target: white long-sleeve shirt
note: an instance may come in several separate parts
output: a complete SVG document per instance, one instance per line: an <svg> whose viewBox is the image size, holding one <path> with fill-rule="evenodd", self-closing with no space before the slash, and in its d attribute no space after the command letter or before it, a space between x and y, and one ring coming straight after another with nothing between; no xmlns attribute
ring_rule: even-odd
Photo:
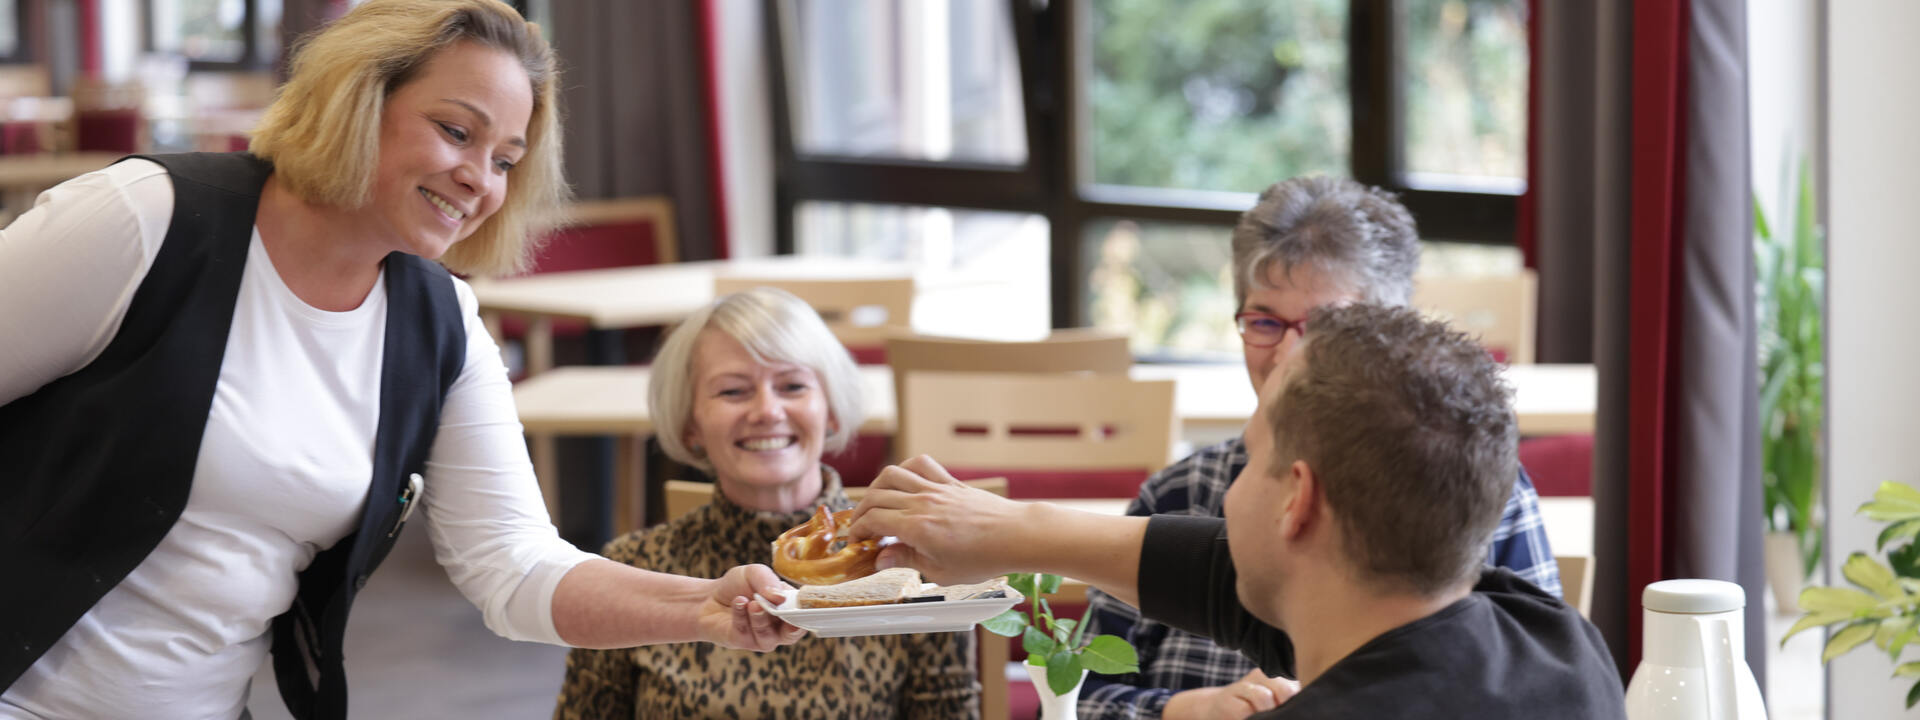
<svg viewBox="0 0 1920 720"><path fill-rule="evenodd" d="M299 571L354 530L370 484L387 303L383 276L360 307L340 313L315 309L295 297L276 272L255 230L185 511L153 552L70 629L0 699L0 718L234 718L243 711L249 681L268 653L270 621L292 605ZM421 510L439 562L494 632L511 639L563 644L553 625L550 601L562 575L590 556L558 538L539 494L497 348L480 321L471 289L454 279L469 341L465 366L447 394L426 468ZM52 188L0 235L0 406L89 364L111 341L167 233L174 201L171 179L156 163L131 159Z"/></svg>

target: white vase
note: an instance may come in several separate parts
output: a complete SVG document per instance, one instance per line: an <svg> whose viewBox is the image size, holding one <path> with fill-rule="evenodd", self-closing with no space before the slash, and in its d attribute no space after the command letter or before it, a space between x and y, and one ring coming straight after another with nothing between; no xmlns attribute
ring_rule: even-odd
<svg viewBox="0 0 1920 720"><path fill-rule="evenodd" d="M1077 720L1077 699L1088 671L1082 668L1080 676L1073 687L1065 693L1056 695L1052 692L1046 677L1047 668L1027 661L1025 665L1032 683L1038 695L1040 708L1039 715L1040 720Z"/></svg>
<svg viewBox="0 0 1920 720"><path fill-rule="evenodd" d="M1804 584L1804 567L1802 554L1796 535L1789 531L1770 531L1764 536L1763 557L1767 578L1775 599L1778 614L1789 615L1800 612L1797 599Z"/></svg>

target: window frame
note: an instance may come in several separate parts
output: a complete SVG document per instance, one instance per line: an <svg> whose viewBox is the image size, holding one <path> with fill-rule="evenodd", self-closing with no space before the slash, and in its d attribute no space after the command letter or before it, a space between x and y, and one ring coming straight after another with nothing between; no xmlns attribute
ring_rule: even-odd
<svg viewBox="0 0 1920 720"><path fill-rule="evenodd" d="M1081 299L1087 289L1082 254L1086 225L1106 218L1217 226L1226 234L1244 210L1247 194L1098 186L1086 179L1080 155L1085 132L1078 49L1086 40L1085 11L1092 0L1009 0L1026 124L1027 161L1019 165L802 154L795 147L788 71L785 0L763 0L763 25L773 120L775 253L796 252L794 217L800 203L816 201L935 206L1038 214L1049 220L1051 325L1058 328L1086 325ZM1350 0L1348 35L1352 135L1351 174L1355 180L1395 192L1418 221L1424 239L1506 246L1514 243L1518 195L1411 185L1406 178L1404 154L1404 101L1395 84L1403 44L1396 19L1401 0Z"/></svg>

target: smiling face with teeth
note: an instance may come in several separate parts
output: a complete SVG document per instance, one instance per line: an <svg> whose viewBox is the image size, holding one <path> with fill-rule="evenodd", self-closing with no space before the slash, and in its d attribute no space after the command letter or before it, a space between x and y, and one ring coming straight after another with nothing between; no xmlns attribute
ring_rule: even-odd
<svg viewBox="0 0 1920 720"><path fill-rule="evenodd" d="M693 402L685 443L698 449L712 465L718 488L737 504L752 510L787 511L810 506L823 488L820 461L831 419L827 394L815 369L789 362L761 362L731 335L712 328L700 332L691 355Z"/></svg>
<svg viewBox="0 0 1920 720"><path fill-rule="evenodd" d="M381 227L373 230L390 248L434 260L452 245L469 236L505 202L511 167L525 155L527 130L534 99L527 73L510 53L471 42L460 42L441 51L387 95L382 116L379 163L370 202Z"/></svg>

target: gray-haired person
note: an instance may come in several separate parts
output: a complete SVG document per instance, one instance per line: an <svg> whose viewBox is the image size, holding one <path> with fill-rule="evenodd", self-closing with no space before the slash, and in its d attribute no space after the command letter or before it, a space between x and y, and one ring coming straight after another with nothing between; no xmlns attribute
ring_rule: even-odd
<svg viewBox="0 0 1920 720"><path fill-rule="evenodd" d="M1421 248L1413 217L1390 193L1339 177L1304 177L1277 183L1263 192L1255 206L1244 213L1232 233L1237 325L1252 389L1258 389L1278 364L1294 354L1317 309L1356 302L1402 307L1409 302ZM1077 709L1084 718L1239 717L1274 705L1276 694L1288 692L1279 681L1260 672L1249 659L1206 638L1142 618L1138 610L1097 591L1090 593L1089 631L1124 636L1140 653L1140 672L1117 676L1089 675ZM1127 511L1133 515L1175 514L1223 517L1226 492L1249 462L1245 439L1236 437L1198 451L1149 478ZM1486 565L1510 568L1517 576L1555 595L1561 594L1558 573L1539 513L1537 496L1524 470L1520 470L1485 553Z"/></svg>

